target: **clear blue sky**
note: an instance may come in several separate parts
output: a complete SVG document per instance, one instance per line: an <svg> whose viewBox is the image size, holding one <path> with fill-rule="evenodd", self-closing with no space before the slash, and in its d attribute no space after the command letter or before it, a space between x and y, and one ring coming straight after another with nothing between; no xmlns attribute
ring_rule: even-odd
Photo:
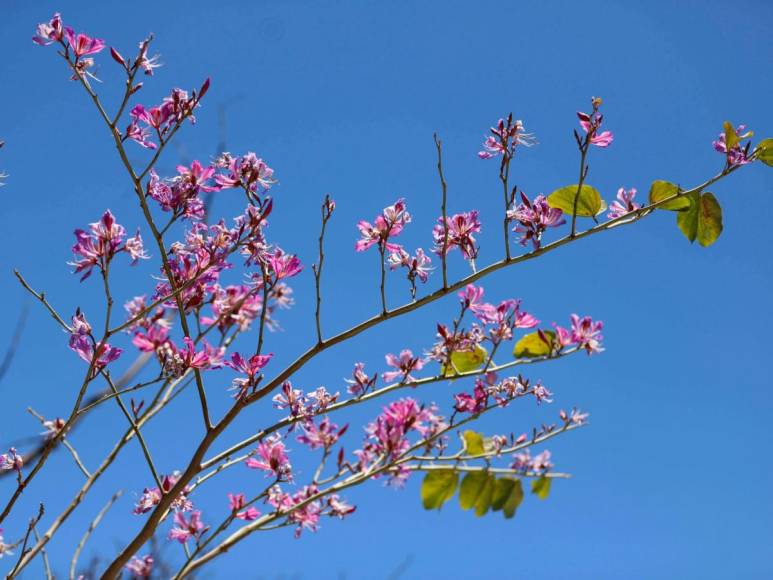
<svg viewBox="0 0 773 580"><path fill-rule="evenodd" d="M621 185L645 192L653 178L693 185L719 170L722 160L710 146L725 119L749 124L760 137L773 137L771 64L773 7L769 2L490 2L474 8L470 2L189 2L184 5L144 1L56 3L5 0L0 21L0 138L5 140L0 167L11 175L2 191L4 244L0 245L0 291L6 312L0 340L8 342L19 310L29 301L11 274L15 266L65 314L99 299L95 279L81 285L66 265L74 229L94 220L109 206L129 230L142 219L108 138L85 99L53 53L29 42L35 25L60 9L67 22L129 53L152 30L164 64L138 99L152 105L174 86L193 87L210 75L213 83L195 129L186 127L159 167L168 174L179 160L209 159L219 138L217 106L225 106L227 148L233 152L256 151L274 167L280 180L270 236L310 265L314 258L319 201L329 191L337 201L325 287L327 329L339 330L377 311L375 255L354 255L355 223L404 195L415 218L403 236L408 246L426 245L439 204L431 133L442 134L452 212L480 208L484 222L482 265L498 257L500 196L494 163L475 157L488 126L511 109L541 141L516 161L513 180L531 195L575 182L578 162L571 132L590 95L603 95L606 123L617 138L607 151L592 151L590 181L610 200ZM567 360L529 369L556 392L555 405L541 409L522 403L486 420L485 431L524 431L574 404L590 412L592 425L550 445L558 468L575 474L543 503L528 497L514 520L475 518L450 503L441 513L422 511L416 480L400 493L373 483L349 494L361 508L348 522L325 521L320 533L296 541L289 530L253 537L217 563L207 577L290 578L385 578L402 566L402 579L447 578L772 578L773 510L771 333L773 170L755 164L714 188L724 208L725 231L713 248L692 247L679 233L669 212L574 245L534 262L498 273L484 284L491 298L522 297L526 308L548 323L577 312L604 319L607 351L598 357ZM2 446L40 429L24 410L29 405L48 416L66 414L83 367L66 346L66 338L36 304L31 304L29 321L14 365L0 385ZM127 491L88 546L82 562L97 554L109 558L140 522L129 513L135 494L149 483L138 448L133 447L60 533L49 554L61 576L87 523L117 486ZM298 386L340 389L355 360L380 369L383 354L407 346L419 352L432 342L434 322L453 308L451 299L411 318L390 323L333 352L295 377ZM290 360L313 341L311 272L296 280L297 308L281 316L285 331L269 337L278 363ZM8 538L20 535L38 500L74 493L82 478L66 454L57 453L46 477L34 483L6 531ZM72 436L87 465L95 465L124 418L107 405ZM164 472L177 468L194 428L170 422L151 424L148 439ZM217 483L202 504L205 514L223 514L225 492L258 484L255 474L238 471L239 484ZM148 290L151 267L121 273L120 299ZM277 416L268 404L254 408L228 440ZM107 54L99 55L108 99L117 73ZM230 217L239 209L235 194L223 191L215 208ZM456 386L435 385L424 396L448 404ZM376 405L347 416L355 427L379 411ZM391 303L408 299L395 280ZM188 399L176 411L196 410ZM39 562L25 576L40 577ZM62 508L52 500L49 518ZM219 411L229 402L223 389Z"/></svg>

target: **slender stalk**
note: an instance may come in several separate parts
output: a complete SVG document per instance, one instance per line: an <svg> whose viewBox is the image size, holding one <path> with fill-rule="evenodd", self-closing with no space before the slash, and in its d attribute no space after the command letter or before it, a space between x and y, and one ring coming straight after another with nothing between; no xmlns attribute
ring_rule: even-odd
<svg viewBox="0 0 773 580"><path fill-rule="evenodd" d="M69 580L75 580L77 563L80 555L84 547L90 536L112 506L121 496L124 491L120 490L114 494L103 508L97 513L96 517L92 520L77 546L70 564L69 573Z"/></svg>
<svg viewBox="0 0 773 580"><path fill-rule="evenodd" d="M447 185L444 176L442 164L442 143L436 132L433 136L437 152L437 166L441 187L442 194L441 211L443 230L443 244L441 250L442 274L443 288L447 288L448 284L447 275L447 260L448 238L447 209Z"/></svg>

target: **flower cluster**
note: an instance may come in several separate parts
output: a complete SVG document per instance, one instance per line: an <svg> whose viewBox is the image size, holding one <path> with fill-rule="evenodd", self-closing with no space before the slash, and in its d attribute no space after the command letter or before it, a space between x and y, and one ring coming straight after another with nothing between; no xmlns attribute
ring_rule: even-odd
<svg viewBox="0 0 773 580"><path fill-rule="evenodd" d="M188 540L192 538L198 541L201 537L209 528L201 520L201 511L193 511L187 516L182 512L178 512L174 514L174 520L175 526L169 531L168 538L171 540L175 540L184 545Z"/></svg>
<svg viewBox="0 0 773 580"><path fill-rule="evenodd" d="M430 267L431 259L422 248L418 248L414 255L409 254L403 247L397 245L397 248L390 253L387 259L387 261L392 271L400 267L407 269L407 276L412 288L412 296L415 297L416 287L416 279L418 278L422 283L426 283L432 268Z"/></svg>
<svg viewBox="0 0 773 580"><path fill-rule="evenodd" d="M216 166L225 171L214 178L216 182L222 189L240 187L250 193L266 193L276 182L273 176L274 172L262 159L257 157L252 151L243 156L234 156L224 151L216 161Z"/></svg>
<svg viewBox="0 0 773 580"><path fill-rule="evenodd" d="M464 392L454 395L455 411L462 413L479 414L489 407L491 398L499 406L507 406L512 400L525 395L533 395L538 405L543 402L551 403L552 392L545 387L539 380L532 386L529 380L519 375L515 377L508 377L498 382L496 373L490 372L481 377L476 377L473 392L469 393Z"/></svg>
<svg viewBox="0 0 773 580"><path fill-rule="evenodd" d="M297 418L308 417L322 413L332 404L336 402L340 395L339 391L333 394L327 391L325 387L321 386L315 390L304 394L300 389L294 389L288 380L281 386L281 392L272 398L275 408L280 409L288 409L291 417Z"/></svg>
<svg viewBox="0 0 773 580"><path fill-rule="evenodd" d="M327 416L317 425L310 419L305 422L302 428L303 432L297 438L298 441L306 445L313 450L321 448L328 452L348 429L348 424L340 428L336 424L331 422Z"/></svg>
<svg viewBox="0 0 773 580"><path fill-rule="evenodd" d="M377 373L370 377L364 370L365 364L361 362L355 364L351 379L345 379L348 385L347 390L350 394L357 396L362 396L370 389L374 388L378 377Z"/></svg>
<svg viewBox="0 0 773 580"><path fill-rule="evenodd" d="M125 567L135 578L150 578L153 572L154 559L150 554L143 556L134 556Z"/></svg>
<svg viewBox="0 0 773 580"><path fill-rule="evenodd" d="M434 252L441 256L447 253L455 248L459 248L466 260L474 260L477 256L479 249L476 245L474 234L481 232L481 223L478 218L478 213L475 209L471 211L462 213L447 217L444 227L442 215L438 220L438 224L433 227Z"/></svg>
<svg viewBox="0 0 773 580"><path fill-rule="evenodd" d="M411 375L412 372L421 370L424 365L424 360L420 357L414 356L411 350L405 349L401 351L399 356L390 353L385 356L386 364L396 370L384 372L382 375L382 379L387 382L391 382L398 378L400 383L408 383L413 382L417 379Z"/></svg>
<svg viewBox="0 0 773 580"><path fill-rule="evenodd" d="M521 234L520 244L524 246L531 242L535 250L540 248L543 233L550 227L557 227L565 223L562 210L552 207L548 204L547 199L544 195L538 195L532 202L521 191L521 204L506 213L508 218L517 223L514 232Z"/></svg>
<svg viewBox="0 0 773 580"><path fill-rule="evenodd" d="M161 478L161 488L157 487L145 488L142 495L135 505L133 513L137 515L144 514L150 511L158 505L164 495L168 494L179 480L180 476L179 472L175 472L170 475L166 475ZM179 512L191 511L193 508L193 503L187 498L191 490L187 485L174 500L171 504L172 509Z"/></svg>
<svg viewBox="0 0 773 580"><path fill-rule="evenodd" d="M362 238L355 243L355 251L362 252L377 244L381 252L397 252L401 247L397 244L388 241L401 233L405 225L411 221L411 215L407 212L405 200L401 198L394 204L383 209L382 213L376 217L373 224L362 219L357 225Z"/></svg>
<svg viewBox="0 0 773 580"><path fill-rule="evenodd" d="M180 216L191 219L198 220L203 219L205 212L204 204L198 195L202 192L207 193L220 189L211 181L215 170L213 166L203 167L198 160L194 160L190 167L177 166L178 175L172 178L163 180L159 178L155 171L151 171L146 190L147 195L158 203L163 211L172 212L175 217Z"/></svg>
<svg viewBox="0 0 773 580"><path fill-rule="evenodd" d="M94 59L85 57L101 52L105 46L104 40L90 37L83 33L75 33L71 27L64 26L60 14L56 12L49 22L39 24L35 36L31 39L37 44L43 46L49 45L55 42L61 45L65 50L64 54L69 62L71 52L73 57L71 64L74 71L73 79L86 74L92 75L87 70L94 66Z"/></svg>
<svg viewBox="0 0 773 580"><path fill-rule="evenodd" d="M246 521L253 521L258 518L261 514L257 509L251 506L247 506L247 502L243 493L233 494L229 493L228 496L230 509L234 518Z"/></svg>
<svg viewBox="0 0 773 580"><path fill-rule="evenodd" d="M164 98L159 105L147 108L141 104L135 105L130 112L131 121L124 132L123 139L130 139L146 149L156 149L158 145L151 137L156 137L161 144L187 119L194 124L196 120L193 112L199 106L200 101L209 89L210 80L206 79L198 91L193 90L190 95L184 89L174 88L169 96Z"/></svg>
<svg viewBox="0 0 773 580"><path fill-rule="evenodd" d="M23 457L19 454L15 448L11 447L6 454L0 454L0 471L9 471L13 470L21 473L24 464Z"/></svg>
<svg viewBox="0 0 773 580"><path fill-rule="evenodd" d="M581 349L585 350L589 355L602 352L604 350L601 345L603 338L601 331L604 324L600 321L594 321L588 316L580 317L575 314L571 314L571 329L567 329L563 327L553 324L556 331L556 336L559 348L574 345Z"/></svg>
<svg viewBox="0 0 773 580"><path fill-rule="evenodd" d="M96 265L104 275L108 265L117 253L126 252L131 257L133 265L140 259L145 259L149 257L145 252L139 230L134 237L127 238L124 243L125 230L115 219L110 210L106 210L101 219L89 225L89 232L79 229L75 229L76 242L71 249L77 260L68 264L75 266L74 274L83 272L81 281L89 277Z"/></svg>
<svg viewBox="0 0 773 580"><path fill-rule="evenodd" d="M529 147L535 143L533 135L524 131L522 120L514 120L511 112L506 121L503 118L498 121L497 126L490 129L491 135L486 138L483 145L484 149L478 152L478 156L482 159L487 159L501 155L503 156L503 164L513 157L517 146L521 145Z"/></svg>
<svg viewBox="0 0 773 580"><path fill-rule="evenodd" d="M237 392L235 396L239 398L243 397L250 389L254 389L258 384L262 378L261 370L265 367L272 358L273 354L263 355L256 354L246 359L239 352L234 352L231 357L230 361L225 361L225 364L245 376L234 378L232 389Z"/></svg>
<svg viewBox="0 0 773 580"><path fill-rule="evenodd" d="M288 512L288 521L297 525L294 536L298 539L304 529L313 532L317 531L321 517L325 515L341 519L354 512L356 508L347 504L336 494L329 495L324 499L312 499L320 490L313 484L304 487L293 494L283 492L278 485L273 486L269 493L267 501L278 513Z"/></svg>
<svg viewBox="0 0 773 580"><path fill-rule="evenodd" d="M528 447L522 452L514 455L510 468L518 471L526 475L526 473L543 475L551 470L553 465L550 461L551 455L550 451L546 450L533 457L531 457Z"/></svg>
<svg viewBox="0 0 773 580"><path fill-rule="evenodd" d="M751 162L748 156L749 148L749 144L742 146L741 142L753 137L753 131L746 131L746 125L740 125L735 128L729 123L725 123L725 130L719 135L718 139L712 142L713 146L715 150L726 155L727 159L727 163L729 167L744 165Z"/></svg>
<svg viewBox="0 0 773 580"><path fill-rule="evenodd" d="M72 318L72 330L69 340L69 347L81 357L86 362L93 365L95 374L102 369L108 364L118 359L123 351L121 348L112 346L106 342L101 342L97 344L92 334L92 328L86 319L84 314L78 310Z"/></svg>

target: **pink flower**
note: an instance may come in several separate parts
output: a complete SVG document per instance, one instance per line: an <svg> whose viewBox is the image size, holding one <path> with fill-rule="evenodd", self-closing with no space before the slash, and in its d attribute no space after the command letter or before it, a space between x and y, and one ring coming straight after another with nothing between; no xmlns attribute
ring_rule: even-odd
<svg viewBox="0 0 773 580"><path fill-rule="evenodd" d="M96 266L103 271L116 254L122 252L127 252L135 263L137 259L144 259L148 257L145 253L140 235L130 238L123 245L123 238L125 234L125 228L117 223L110 210L106 210L101 219L89 225L90 233L80 229L75 230L76 242L72 247L72 251L77 259L69 264L76 267L74 273L84 272L81 281L91 276L92 269Z"/></svg>
<svg viewBox="0 0 773 580"><path fill-rule="evenodd" d="M194 160L189 168L182 165L177 166L177 170L181 180L185 187L197 193L200 191L207 192L217 191L219 187L207 184L215 174L215 166L203 167L198 160Z"/></svg>
<svg viewBox="0 0 773 580"><path fill-rule="evenodd" d="M69 45L72 49L77 61L82 57L100 52L105 46L104 40L92 38L83 33L78 33L76 36L72 28L65 27L65 36Z"/></svg>
<svg viewBox="0 0 773 580"><path fill-rule="evenodd" d="M11 447L6 454L0 454L0 471L7 471L14 470L20 473L24 463L22 456L18 454L15 448Z"/></svg>
<svg viewBox="0 0 773 580"><path fill-rule="evenodd" d="M523 145L529 147L536 142L532 134L525 133L522 121L518 120L514 120L511 113L506 120L502 119L498 121L497 126L490 129L492 135L487 137L483 145L484 149L477 154L482 159L488 159L500 155L504 155L506 159L514 156L517 145Z"/></svg>
<svg viewBox="0 0 773 580"><path fill-rule="evenodd" d="M603 339L601 332L604 324L600 321L595 322L588 316L580 318L577 314L572 314L571 318L572 324L572 340L581 348L586 350L588 355L601 352L605 350L600 346Z"/></svg>
<svg viewBox="0 0 773 580"><path fill-rule="evenodd" d="M510 467L520 472L524 473L543 474L549 471L554 466L550 461L551 453L547 450L544 451L532 458L527 447L523 452L513 455L513 462Z"/></svg>
<svg viewBox="0 0 773 580"><path fill-rule="evenodd" d="M154 352L160 347L168 342L168 336L169 332L167 328L162 326L153 325L144 332L140 331L137 332L131 342L142 352Z"/></svg>
<svg viewBox="0 0 773 580"><path fill-rule="evenodd" d="M274 252L266 254L265 259L269 267L271 275L274 283L282 279L295 276L301 272L303 268L301 261L295 255L287 254L278 247Z"/></svg>
<svg viewBox="0 0 773 580"><path fill-rule="evenodd" d="M170 475L166 475L161 478L161 490L157 487L145 488L142 495L135 505L132 513L136 515L140 515L151 511L160 501L163 495L169 493L173 488L179 479L179 472L175 472ZM171 508L177 511L189 511L193 509L193 503L187 498L191 490L187 485L174 500L171 505Z"/></svg>
<svg viewBox="0 0 773 580"><path fill-rule="evenodd" d="M229 502L229 506L235 518L247 521L255 521L261 514L257 509L251 506L243 510L246 504L246 500L244 494L241 493L237 494L228 493Z"/></svg>
<svg viewBox="0 0 773 580"><path fill-rule="evenodd" d="M373 224L363 220L357 224L362 238L356 242L355 249L359 252L364 251L377 243L382 250L395 251L400 247L388 240L400 234L406 224L411 222L411 215L407 212L405 200L401 198L394 205L384 208L381 215L376 217Z"/></svg>
<svg viewBox="0 0 773 580"><path fill-rule="evenodd" d="M365 363L359 362L355 364L352 375L352 379L345 379L349 386L347 387L348 392L356 396L360 396L364 394L375 385L378 375L374 374L371 378L364 371Z"/></svg>
<svg viewBox="0 0 773 580"><path fill-rule="evenodd" d="M408 269L407 275L410 281L414 281L417 277L425 284L432 269L430 266L431 262L431 258L425 254L422 248L417 248L415 256L412 256L401 247L399 246L388 256L387 261L392 271L400 266Z"/></svg>
<svg viewBox="0 0 773 580"><path fill-rule="evenodd" d="M168 535L169 539L177 541L184 545L191 537L197 540L209 529L201 521L201 511L192 511L188 519L183 512L177 512L174 516L175 527L171 529Z"/></svg>
<svg viewBox="0 0 773 580"><path fill-rule="evenodd" d="M532 202L521 192L522 203L507 213L508 217L518 223L512 231L522 234L520 244L525 246L530 240L535 250L540 248L543 233L550 227L557 227L564 224L563 213L560 209L550 207L544 195L538 195Z"/></svg>
<svg viewBox="0 0 773 580"><path fill-rule="evenodd" d="M610 210L607 216L610 219L614 219L627 214L640 208L641 206L632 200L638 191L634 188L626 190L622 187L617 191L617 201L612 202L609 208Z"/></svg>
<svg viewBox="0 0 773 580"><path fill-rule="evenodd" d="M123 351L119 347L114 347L107 343L99 343L96 347L96 358L95 355L95 341L91 335L91 327L81 312L77 311L75 315L72 319L73 323L73 330L69 340L69 347L81 357L85 361L90 364L94 361L94 373L103 368L108 364L118 359Z"/></svg>
<svg viewBox="0 0 773 580"><path fill-rule="evenodd" d="M324 448L325 450L329 450L347 430L348 424L339 429L337 425L331 422L326 416L317 426L310 418L302 427L303 433L297 437L298 441L308 446L313 450L320 448Z"/></svg>
<svg viewBox="0 0 773 580"><path fill-rule="evenodd" d="M475 245L476 240L473 234L482 232L477 210L454 215L446 218L446 228L444 228L442 217L438 218L438 224L434 226L433 231L434 246L433 250L437 255L442 255L445 241L446 254L455 248L459 248L466 260L472 260L477 257L478 249ZM446 234L447 227L447 240L445 240Z"/></svg>
<svg viewBox="0 0 773 580"><path fill-rule="evenodd" d="M385 356L386 363L397 370L382 373L382 379L388 383L399 377L401 383L408 383L417 380L409 373L423 369L424 361L419 357L415 357L410 349L405 349L400 352L399 357L390 353Z"/></svg>
<svg viewBox="0 0 773 580"><path fill-rule="evenodd" d="M137 578L149 578L152 574L153 570L154 560L151 555L146 555L144 556L134 556L130 562L124 567Z"/></svg>
<svg viewBox="0 0 773 580"><path fill-rule="evenodd" d="M233 389L237 391L237 398L245 395L249 389L254 387L259 383L262 378L261 371L268 363L274 354L262 355L254 355L248 359L244 359L240 353L234 352L231 357L231 361L226 361L225 365L247 376L236 378L233 383Z"/></svg>
<svg viewBox="0 0 773 580"><path fill-rule="evenodd" d="M138 228L136 235L135 236L128 238L125 243L125 248L132 260L132 265L136 264L139 259L149 259L149 255L145 251L140 233Z"/></svg>
<svg viewBox="0 0 773 580"><path fill-rule="evenodd" d="M734 129L729 123L725 123L725 130L719 136L717 140L712 143L716 151L723 153L727 156L727 161L729 166L737 166L744 165L751 162L748 158L748 147L742 147L741 142L753 136L753 131L746 132L746 125L740 125ZM728 150L727 143L728 134L733 144Z"/></svg>
<svg viewBox="0 0 773 580"><path fill-rule="evenodd" d="M459 292L458 295L464 307L469 309L481 322L485 323L494 322L496 319L496 307L489 303L481 302L485 290L481 287L477 287L469 283L463 291Z"/></svg>
<svg viewBox="0 0 773 580"><path fill-rule="evenodd" d="M614 136L611 131L598 132L603 120L603 115L598 111L602 101L600 97L592 97L592 105L593 109L591 114L587 114L582 112L577 112L580 125L587 135L586 138L590 144L599 147L605 148L609 146L613 140ZM575 134L579 143L579 137Z"/></svg>
<svg viewBox="0 0 773 580"><path fill-rule="evenodd" d="M338 494L331 494L327 500L327 504L330 510L330 515L342 519L356 510L356 507L348 504L341 500Z"/></svg>
<svg viewBox="0 0 773 580"><path fill-rule="evenodd" d="M40 23L37 28L37 34L32 38L33 42L43 46L48 45L54 42L61 42L64 35L64 31L60 14L56 12L48 23Z"/></svg>
<svg viewBox="0 0 773 580"><path fill-rule="evenodd" d="M255 455L248 458L245 462L246 466L253 469L259 469L267 472L267 475L272 475L281 481L292 481L292 467L287 456L285 446L278 433L266 438L260 442L254 453Z"/></svg>
<svg viewBox="0 0 773 580"><path fill-rule="evenodd" d="M221 188L231 188L241 186L246 190L255 193L259 188L264 192L268 191L277 181L273 178L274 171L261 159L251 152L241 157L233 157L225 151L216 162L218 168L225 169L226 173L220 173L214 177L216 182Z"/></svg>

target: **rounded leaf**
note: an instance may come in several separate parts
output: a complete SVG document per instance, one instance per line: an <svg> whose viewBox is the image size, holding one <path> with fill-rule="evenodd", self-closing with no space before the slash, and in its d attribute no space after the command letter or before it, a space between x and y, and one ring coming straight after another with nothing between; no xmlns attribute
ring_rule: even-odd
<svg viewBox="0 0 773 580"><path fill-rule="evenodd" d="M443 368L443 376L452 376L478 370L483 366L487 359L488 353L486 349L478 345L473 351L456 351L451 354L451 368L447 369Z"/></svg>
<svg viewBox="0 0 773 580"><path fill-rule="evenodd" d="M761 141L757 146L757 153L756 157L761 161L767 165L773 167L773 139L769 138Z"/></svg>
<svg viewBox="0 0 773 580"><path fill-rule="evenodd" d="M548 330L542 330L540 331L527 334L517 341L514 348L513 353L516 358L532 358L550 355L553 349L553 345L555 342L555 332Z"/></svg>
<svg viewBox="0 0 773 580"><path fill-rule="evenodd" d="M509 519L513 517L517 508L523 500L524 495L520 479L516 479L508 477L502 477L496 481L491 506L492 510L496 511L503 510L504 516Z"/></svg>
<svg viewBox="0 0 773 580"><path fill-rule="evenodd" d="M679 192L679 186L667 181L657 180L652 183L649 193L649 203L653 204L675 195ZM680 211L689 209L690 205L690 200L686 197L678 197L657 207L660 209L674 211Z"/></svg>
<svg viewBox="0 0 773 580"><path fill-rule="evenodd" d="M476 506L476 513L479 499L489 484L489 480L492 479L488 473L484 471L474 471L466 474L461 483L459 491L459 500L461 509L468 510ZM487 500L490 504L491 499Z"/></svg>
<svg viewBox="0 0 773 580"><path fill-rule="evenodd" d="M577 202L577 211L575 215L585 217L593 217L602 212L607 208L606 203L602 200L599 192L591 186L583 183ZM556 190L548 196L547 201L551 207L560 209L565 213L571 216L574 210L575 198L578 194L578 184L573 184Z"/></svg>
<svg viewBox="0 0 773 580"><path fill-rule="evenodd" d="M702 195L695 193L690 196L691 205L688 210L681 212L677 215L677 225L690 242L697 240L701 246L706 247L714 243L718 238L723 228L721 207L713 194L708 192Z"/></svg>
<svg viewBox="0 0 773 580"><path fill-rule="evenodd" d="M543 476L537 479L533 480L531 485L532 493L536 495L540 500L544 500L548 497L550 490L551 483L551 479Z"/></svg>
<svg viewBox="0 0 773 580"><path fill-rule="evenodd" d="M442 469L428 472L423 481L421 489L421 498L425 509L440 509L442 505L452 498L456 490L458 482L458 474L452 469Z"/></svg>
<svg viewBox="0 0 773 580"><path fill-rule="evenodd" d="M471 430L464 431L463 436L465 447L465 451L467 455L481 455L485 452L484 445L484 439L482 434Z"/></svg>

